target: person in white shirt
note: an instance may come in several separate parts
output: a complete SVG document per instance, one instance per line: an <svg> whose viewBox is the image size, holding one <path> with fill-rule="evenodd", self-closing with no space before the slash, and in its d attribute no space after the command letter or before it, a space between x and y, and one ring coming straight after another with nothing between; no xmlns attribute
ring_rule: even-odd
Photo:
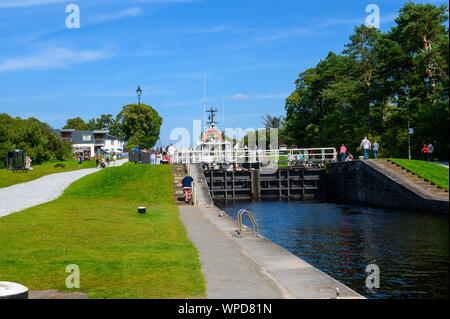
<svg viewBox="0 0 450 319"><path fill-rule="evenodd" d="M113 158L114 166L116 164L117 156L115 153L113 156Z"/></svg>
<svg viewBox="0 0 450 319"><path fill-rule="evenodd" d="M371 144L366 135L362 141L361 140L360 148L363 150L364 154L364 158L367 159L368 159L369 155L369 151L371 148Z"/></svg>
<svg viewBox="0 0 450 319"><path fill-rule="evenodd" d="M170 164L174 163L173 162L173 159L176 151L175 147L171 144L170 145L168 148L168 152Z"/></svg>

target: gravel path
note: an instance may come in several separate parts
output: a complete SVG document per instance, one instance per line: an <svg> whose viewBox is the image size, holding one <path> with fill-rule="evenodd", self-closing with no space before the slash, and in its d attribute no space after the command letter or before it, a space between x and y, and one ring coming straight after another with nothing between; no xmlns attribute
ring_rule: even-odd
<svg viewBox="0 0 450 319"><path fill-rule="evenodd" d="M35 180L28 182L14 185L0 189L0 217L2 217L21 210L51 201L59 197L70 184L79 179L89 174L99 171L99 169L92 168L72 171L47 175ZM129 160L125 159L123 160L118 160L115 166L111 165L110 167L120 166Z"/></svg>

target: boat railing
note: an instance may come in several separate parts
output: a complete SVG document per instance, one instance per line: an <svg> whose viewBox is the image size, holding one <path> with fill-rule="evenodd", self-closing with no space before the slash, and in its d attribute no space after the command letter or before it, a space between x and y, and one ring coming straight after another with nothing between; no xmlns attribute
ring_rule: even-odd
<svg viewBox="0 0 450 319"><path fill-rule="evenodd" d="M322 148L306 148L267 150L232 149L228 150L216 149L198 150L186 149L177 150L174 157L174 163L224 163L228 164L251 163L265 163L272 162L285 163L289 166L299 163L306 163L313 164L331 162L336 161L337 157L336 149L332 147L326 147Z"/></svg>

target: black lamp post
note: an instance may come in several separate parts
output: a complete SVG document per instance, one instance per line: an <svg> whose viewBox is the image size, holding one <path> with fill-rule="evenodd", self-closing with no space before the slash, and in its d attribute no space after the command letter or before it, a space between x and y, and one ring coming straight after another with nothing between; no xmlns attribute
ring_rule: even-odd
<svg viewBox="0 0 450 319"><path fill-rule="evenodd" d="M410 161L411 159L411 150L410 139L411 131L410 127L409 108L409 99L410 89L408 85L407 84L404 88L405 93L407 101L406 103L407 105L407 115L408 133L408 157Z"/></svg>
<svg viewBox="0 0 450 319"><path fill-rule="evenodd" d="M138 125L139 139L139 143L140 145L140 100L142 92L142 91L139 85L138 86L137 90L136 88L136 92L138 99L138 105L139 109L138 120ZM139 145L137 146L139 147Z"/></svg>

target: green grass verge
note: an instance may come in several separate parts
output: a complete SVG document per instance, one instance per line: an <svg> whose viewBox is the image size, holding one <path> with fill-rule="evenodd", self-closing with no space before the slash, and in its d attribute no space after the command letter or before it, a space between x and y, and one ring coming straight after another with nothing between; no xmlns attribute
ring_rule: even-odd
<svg viewBox="0 0 450 319"><path fill-rule="evenodd" d="M43 164L32 166L33 170L30 170L26 172L19 171L14 173L5 169L0 170L0 188L10 186L16 184L30 181L41 177L49 174L70 171L74 170L78 170L78 160L74 159L64 161L55 161L47 162ZM88 168L95 168L95 159L88 161L83 161L83 169ZM63 168L55 168L54 165L58 163L62 163L66 166Z"/></svg>
<svg viewBox="0 0 450 319"><path fill-rule="evenodd" d="M178 206L174 203L173 196L171 167L167 165L134 165L128 163L120 167L115 167L89 175L73 183L57 200L0 218L0 281L20 282L31 290L42 289L57 289L63 291L79 291L89 293L89 298L205 298L205 285L196 249L190 241L179 217ZM80 289L69 289L65 288L66 268L71 263L80 267ZM147 206L147 215L138 215L136 207Z"/></svg>
<svg viewBox="0 0 450 319"><path fill-rule="evenodd" d="M390 158L390 160L399 165L407 169L421 177L428 180L445 189L449 191L449 169L443 166L430 162L418 160L398 159Z"/></svg>

